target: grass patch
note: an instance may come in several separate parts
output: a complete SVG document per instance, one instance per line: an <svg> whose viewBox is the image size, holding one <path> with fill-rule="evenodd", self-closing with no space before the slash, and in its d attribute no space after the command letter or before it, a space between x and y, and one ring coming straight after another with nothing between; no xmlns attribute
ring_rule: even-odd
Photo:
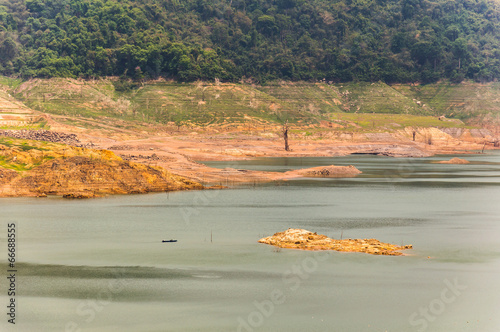
<svg viewBox="0 0 500 332"><path fill-rule="evenodd" d="M22 80L18 78L13 78L0 75L0 85L1 85L10 89L14 89L18 87L22 82Z"/></svg>
<svg viewBox="0 0 500 332"><path fill-rule="evenodd" d="M28 166L24 163L13 163L9 160L2 156L0 156L0 166L4 168L13 170L17 172L23 172L31 169L35 165L31 165L31 167L26 167Z"/></svg>
<svg viewBox="0 0 500 332"><path fill-rule="evenodd" d="M460 84L440 83L421 85L397 85L393 87L402 94L407 96L411 96L432 108L434 115L439 116L444 115L449 118L456 118L466 120L478 116L489 114L499 114L500 108L498 101L500 97L500 83L493 83L481 84L469 82Z"/></svg>
<svg viewBox="0 0 500 332"><path fill-rule="evenodd" d="M49 130L50 126L48 125L46 120L42 120L33 124L29 124L17 126L8 126L6 125L0 126L0 129L5 130Z"/></svg>
<svg viewBox="0 0 500 332"><path fill-rule="evenodd" d="M308 114L311 116L320 116L325 113L340 112L344 111L343 98L338 88L334 85L330 85L322 83L309 83L299 82L295 83L287 82L275 82L257 87L258 90L270 95L280 101L284 106L304 114Z"/></svg>
<svg viewBox="0 0 500 332"><path fill-rule="evenodd" d="M0 144L10 148L17 148L23 151L27 151L35 149L36 150L45 151L50 150L47 148L42 146L45 146L49 144L48 142L40 141L33 141L29 140L17 139L5 137L0 137ZM49 143L52 144L58 144L56 143Z"/></svg>
<svg viewBox="0 0 500 332"><path fill-rule="evenodd" d="M127 107L128 103L123 103L116 99L113 85L110 80L88 81L60 78L45 80L37 79L26 82L19 86L15 93L15 97L22 101L31 108L41 111L59 115L70 116L81 116L91 118L97 118L104 116L119 117Z"/></svg>
<svg viewBox="0 0 500 332"><path fill-rule="evenodd" d="M14 142L12 140L2 137L0 137L0 144L1 144L7 147L11 147L14 146Z"/></svg>
<svg viewBox="0 0 500 332"><path fill-rule="evenodd" d="M9 150L0 149L0 166L6 168L21 172L27 171L48 161L61 156L61 151L65 150L66 146L62 144L28 140L0 137L0 145L9 148Z"/></svg>
<svg viewBox="0 0 500 332"><path fill-rule="evenodd" d="M291 123L308 118L294 110L283 107L278 99L247 85L235 84L226 84L218 85L198 82L193 84L159 83L146 85L138 90L131 100L133 105L133 109L144 121L151 122L166 123L170 122L179 123L190 123L200 125L235 123L242 123L250 120L268 122L279 122L287 118Z"/></svg>
<svg viewBox="0 0 500 332"><path fill-rule="evenodd" d="M330 121L336 124L343 126L343 128L337 128L337 130L345 131L366 132L381 132L392 131L405 128L403 127L435 127L442 128L453 127L468 128L468 126L459 121L442 121L433 116L423 116L400 114L364 114L360 113L356 114L350 113L335 113L330 115Z"/></svg>
<svg viewBox="0 0 500 332"><path fill-rule="evenodd" d="M19 146L22 151L27 151L35 149L36 150L47 150L42 148L32 146L27 143L21 143L21 145Z"/></svg>

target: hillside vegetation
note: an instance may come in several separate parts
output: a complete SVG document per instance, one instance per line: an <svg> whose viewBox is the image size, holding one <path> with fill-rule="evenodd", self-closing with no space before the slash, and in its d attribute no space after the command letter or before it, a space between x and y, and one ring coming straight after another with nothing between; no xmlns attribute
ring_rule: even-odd
<svg viewBox="0 0 500 332"><path fill-rule="evenodd" d="M445 77L457 83L466 78L484 82L500 79L500 4L494 0L291 0L119 0L0 0L0 74L19 75L24 78L43 77L92 77L119 76L137 79L165 77L186 81L219 79L234 82L245 78L262 83L276 79L296 81L305 80L323 80L337 82L363 81L392 83L397 82L435 82Z"/></svg>
<svg viewBox="0 0 500 332"><path fill-rule="evenodd" d="M98 126L108 122L116 127L132 129L139 125L168 125L175 129L184 126L212 126L216 127L233 126L246 123L262 127L271 124L280 124L287 120L291 123L304 126L312 124L327 126L341 130L352 127L367 130L385 130L400 126L432 126L441 127L464 126L463 121L475 124L499 122L500 83L480 84L469 83L457 84L440 83L424 85L388 85L384 83L349 83L329 84L325 83L285 82L281 81L265 85L230 83L208 83L204 82L180 83L161 81L152 81L136 85L130 82L125 88L122 81L105 79L97 80L79 80L64 78L48 79L35 79L23 83L11 91L13 96L35 110L53 114L72 123L86 127Z"/></svg>

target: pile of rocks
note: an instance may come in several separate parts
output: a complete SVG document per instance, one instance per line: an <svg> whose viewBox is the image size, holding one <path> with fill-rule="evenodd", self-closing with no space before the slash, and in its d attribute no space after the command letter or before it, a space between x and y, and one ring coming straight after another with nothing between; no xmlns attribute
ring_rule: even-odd
<svg viewBox="0 0 500 332"><path fill-rule="evenodd" d="M134 147L127 145L114 145L108 148L110 150L133 150L134 148Z"/></svg>
<svg viewBox="0 0 500 332"><path fill-rule="evenodd" d="M295 177L299 176L310 177L354 177L362 173L355 167L351 165L347 166L337 166L331 165L329 166L322 166L304 169L289 171L284 173L286 177Z"/></svg>
<svg viewBox="0 0 500 332"><path fill-rule="evenodd" d="M163 157L159 156L154 153L151 155L146 155L138 154L140 155L123 154L119 154L119 155L123 160L128 161L136 161L140 162L149 161L161 161L168 162L173 160L173 158Z"/></svg>
<svg viewBox="0 0 500 332"><path fill-rule="evenodd" d="M68 134L59 132L44 130L28 130L25 129L21 130L0 130L0 136L4 136L21 139L44 141L56 143L61 143L76 146L82 146L82 145L76 134Z"/></svg>

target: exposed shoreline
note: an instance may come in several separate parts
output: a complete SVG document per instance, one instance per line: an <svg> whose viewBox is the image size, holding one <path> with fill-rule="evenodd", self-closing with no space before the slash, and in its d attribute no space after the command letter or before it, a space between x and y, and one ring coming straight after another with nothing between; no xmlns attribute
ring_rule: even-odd
<svg viewBox="0 0 500 332"><path fill-rule="evenodd" d="M78 137L66 127L62 134L45 133L40 137L56 137L56 139L69 135L80 146L91 146L92 150L66 145L70 149L96 151L109 150L115 154L103 176L118 177L111 172L117 170L137 173L137 167L141 168L140 174L151 174L165 171L169 174L166 178L174 176L185 179L187 186L172 185L158 178L162 185L151 184L144 182L140 185L128 175L116 181L121 184L112 185L86 180L65 189L60 182L61 176L54 176L63 169L70 170L71 165L60 168L37 166L31 172L37 172L38 182L43 182L45 186L16 188L16 184L26 186L27 180L8 181L7 189L5 183L6 179L15 177L13 173L3 168L0 184L0 197L31 196L41 196L56 194L79 198L95 197L111 194L125 194L158 191L192 189L202 189L204 184L215 185L219 187L239 183L257 183L287 180L300 177L353 177L360 173L354 166L341 166L327 165L314 168L280 172L253 171L237 169L232 161L257 158L294 157L330 157L357 154L367 154L406 158L416 158L427 157L439 154L459 154L476 153L482 149L493 149L497 147L485 144L487 137L474 137L467 132L460 137L454 137L435 128L424 128L419 130L420 135L415 142L407 136L412 129L408 128L397 133L361 134L345 139L323 138L310 139L295 137L290 141L292 151L285 151L281 137L274 133L259 132L251 134L239 132L223 133L217 135L193 132L176 135L138 135L129 135L111 138L102 132L79 132ZM209 167L197 161L227 161L227 167L222 169ZM79 170L84 173L105 166L86 161L88 170ZM23 132L26 138L39 137L40 133ZM51 181L55 181L53 185L58 190L51 190ZM425 134L425 140L432 140L432 144L427 144L423 139Z"/></svg>
<svg viewBox="0 0 500 332"><path fill-rule="evenodd" d="M238 134L230 135L212 135L196 134L165 137L163 136L134 140L125 140L117 144L113 142L104 142L100 145L114 152L118 155L138 162L161 166L173 173L203 183L219 184L265 182L290 179L290 174L247 170L238 170L233 161L246 160L257 158L304 157L328 157L345 156L355 154L369 154L387 156L398 158L415 158L428 157L436 155L463 154L474 154L479 152L484 145L479 142L453 139L446 134L435 130L434 144L430 145L420 142L414 142L407 138L388 136L384 133L378 136L384 136L385 140L377 140L376 134L374 141L368 141L366 136L362 136L349 140L323 139L310 140L306 139L295 139L290 142L292 151L284 151L282 139L278 136L266 137L264 133L253 135ZM209 167L197 161L220 161L227 162L227 167L222 169ZM440 134L445 137L441 141L436 137ZM488 145L488 149L494 148Z"/></svg>

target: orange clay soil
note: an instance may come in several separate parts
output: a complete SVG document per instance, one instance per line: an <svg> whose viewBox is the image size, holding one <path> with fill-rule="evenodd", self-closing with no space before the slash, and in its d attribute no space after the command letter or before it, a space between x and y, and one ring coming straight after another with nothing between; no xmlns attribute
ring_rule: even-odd
<svg viewBox="0 0 500 332"><path fill-rule="evenodd" d="M386 134L379 140L374 140L362 135L347 139L330 138L318 139L295 138L290 140L291 151L284 151L282 138L275 133L255 133L251 134L243 132L211 134L194 132L186 133L180 132L169 136L165 134L140 138L124 137L117 139L104 138L91 141L102 148L111 150L125 159L129 158L134 161L163 167L175 174L181 175L201 183L213 183L225 185L241 182L254 182L284 180L294 177L307 176L322 176L321 171L314 174L300 171L286 173L239 170L233 161L257 158L278 157L322 157L343 156L355 153L362 154L374 154L397 157L426 157L439 154L472 153L471 150L479 150L483 146L472 142L459 142L454 145L439 144L437 139L435 145L429 145ZM228 165L221 169L209 167L195 161L225 161ZM328 176L356 176L355 172L349 171L338 168L335 175L328 172Z"/></svg>
<svg viewBox="0 0 500 332"><path fill-rule="evenodd" d="M24 151L16 147L10 147L0 144L0 160L7 161L11 167L32 166L25 170L17 172L13 170L0 167L0 197L35 196L59 195L69 198L84 198L97 197L110 194L126 194L197 189L204 189L202 185L193 181L171 173L162 168L140 164L123 160L110 151L85 149L58 144L42 145L44 150L34 148ZM51 159L44 158L43 154Z"/></svg>
<svg viewBox="0 0 500 332"><path fill-rule="evenodd" d="M332 250L346 252L361 252L376 255L387 255L398 256L403 255L400 250L412 249L412 245L400 246L381 242L375 239L350 239L338 240L329 238L324 235L319 235L303 229L290 229L283 232L276 233L272 236L260 239L258 242L272 245L282 248L309 250Z"/></svg>
<svg viewBox="0 0 500 332"><path fill-rule="evenodd" d="M260 157L274 157L329 156L335 154L333 146L327 146L330 151L322 152L319 143L304 149L299 149L289 152L284 151L279 140L269 140L259 141L252 138L246 139L243 135L233 140L228 138L212 137L193 137L189 136L177 137L160 137L126 141L98 144L102 148L108 149L125 159L145 164L161 166L174 174L180 175L201 183L227 185L235 183L262 182L285 180L301 177L354 177L362 172L352 166L341 166L327 165L310 169L292 170L285 172L276 172L258 171L237 169L235 161ZM226 167L222 168L209 167L195 160L209 160L226 161Z"/></svg>

